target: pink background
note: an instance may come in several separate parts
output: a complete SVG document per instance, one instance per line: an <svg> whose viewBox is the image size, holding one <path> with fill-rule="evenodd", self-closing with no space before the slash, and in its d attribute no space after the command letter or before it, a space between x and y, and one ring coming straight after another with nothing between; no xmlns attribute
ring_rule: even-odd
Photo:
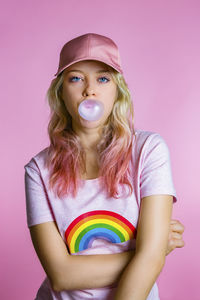
<svg viewBox="0 0 200 300"><path fill-rule="evenodd" d="M198 194L199 179L200 109L200 2L195 0L145 1L88 0L80 1L25 0L11 1L1 1L1 37L0 76L2 105L0 113L1 127L1 209L0 226L1 234L0 299L18 299L22 300L33 299L45 275L33 248L26 222L24 184L24 166L31 157L48 145L47 130L49 111L45 98L45 93L57 68L59 51L64 43L75 36L89 32L93 32L109 36L118 44L126 80L131 91L135 109L135 120L136 128L158 132L165 138L170 150L174 183L177 191L178 201L174 206L173 217L184 223L185 227L184 239L186 244L183 249L177 249L167 257L165 266L158 280L161 300L198 300L200 268L199 248L200 204Z"/></svg>

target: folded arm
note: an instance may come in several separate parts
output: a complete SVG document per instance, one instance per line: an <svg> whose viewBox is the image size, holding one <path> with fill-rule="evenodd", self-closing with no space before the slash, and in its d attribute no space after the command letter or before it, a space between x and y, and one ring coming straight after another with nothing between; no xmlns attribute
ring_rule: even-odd
<svg viewBox="0 0 200 300"><path fill-rule="evenodd" d="M58 230L55 222L52 221L36 225L30 227L30 233L35 250L42 265L50 281L52 287L54 291L99 288L111 285L117 282L122 272L130 261L134 254L134 251L127 251L122 253L95 255L82 255L76 256L70 255L64 242Z"/></svg>
<svg viewBox="0 0 200 300"><path fill-rule="evenodd" d="M69 255L67 248L54 221L47 222L31 226L30 231L33 244L39 259L47 276L49 279L53 289L57 291L72 289L81 289L105 287L113 284L119 281L121 275L130 261L131 261L134 254L133 250L122 253L114 254L79 256L75 256ZM37 211L39 217L40 215L41 209L43 214L48 215L49 208L47 204L45 191L38 168L33 160L29 167L26 165L25 181L28 217L36 214L35 219L37 220ZM182 235L184 228L180 222L176 221L172 224L171 231L168 242L168 248L166 254L170 253L175 247L183 247L184 243L182 239ZM34 212L32 212L32 207L34 207Z"/></svg>
<svg viewBox="0 0 200 300"><path fill-rule="evenodd" d="M136 300L145 300L163 267L165 262L165 258L167 250L168 239L170 227L170 222L172 210L173 197L169 195L154 195L152 196L144 197L141 202L140 214L139 218L137 235L136 240L136 249L135 254L121 276L115 297L115 300L120 300L124 299L129 300L135 299Z"/></svg>
<svg viewBox="0 0 200 300"><path fill-rule="evenodd" d="M134 255L134 251L128 251L123 253L103 255L73 256L69 255L68 251L64 242L60 235L55 222L47 222L29 227L34 247L42 265L51 283L53 289L57 291L71 289L106 287L119 281L121 275ZM182 239L182 235L184 231L184 226L177 220L171 220L170 230L168 238L168 244L166 254L167 255L177 247L184 247L184 242ZM71 269L77 268L77 263L81 273L85 276L77 276L77 272L71 272L69 281L69 262L71 265ZM85 272L89 268L90 272Z"/></svg>

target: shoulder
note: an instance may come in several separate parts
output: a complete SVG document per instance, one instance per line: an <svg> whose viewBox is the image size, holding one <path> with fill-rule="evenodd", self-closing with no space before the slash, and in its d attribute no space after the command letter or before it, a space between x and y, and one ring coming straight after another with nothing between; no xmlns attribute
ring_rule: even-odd
<svg viewBox="0 0 200 300"><path fill-rule="evenodd" d="M168 160L170 157L169 149L164 139L160 134L156 132L140 130L136 130L135 133L136 133L134 142L133 143L133 159L136 161L140 161L142 164L150 160Z"/></svg>
<svg viewBox="0 0 200 300"><path fill-rule="evenodd" d="M159 144L167 145L164 139L159 133L150 131L140 130L137 129L135 132L135 143L134 143L138 151L139 150L145 150L150 147L150 148L155 146Z"/></svg>
<svg viewBox="0 0 200 300"><path fill-rule="evenodd" d="M24 166L25 170L27 168L31 168L36 170L40 170L45 168L45 163L49 147L47 147L43 149L32 157Z"/></svg>

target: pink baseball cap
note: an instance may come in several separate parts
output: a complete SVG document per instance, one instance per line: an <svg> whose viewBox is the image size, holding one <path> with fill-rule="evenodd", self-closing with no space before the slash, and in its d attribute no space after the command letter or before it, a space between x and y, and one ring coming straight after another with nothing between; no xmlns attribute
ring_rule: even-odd
<svg viewBox="0 0 200 300"><path fill-rule="evenodd" d="M65 69L71 65L77 62L87 60L95 60L100 61L110 66L116 70L120 73L123 74L120 57L119 51L117 46L112 39L105 36L93 33L88 33L77 37L71 40L64 45L60 53L60 57L58 70L55 76L57 76Z"/></svg>

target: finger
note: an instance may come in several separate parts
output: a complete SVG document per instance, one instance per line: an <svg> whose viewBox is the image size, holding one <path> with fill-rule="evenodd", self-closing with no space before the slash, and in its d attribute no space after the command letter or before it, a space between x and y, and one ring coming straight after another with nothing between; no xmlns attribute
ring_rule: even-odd
<svg viewBox="0 0 200 300"><path fill-rule="evenodd" d="M178 239L178 240L182 239L182 234L178 233L179 232L172 231L170 235L170 238L173 239Z"/></svg>
<svg viewBox="0 0 200 300"><path fill-rule="evenodd" d="M184 227L183 225L179 220L175 219L171 219L170 224L179 224Z"/></svg>
<svg viewBox="0 0 200 300"><path fill-rule="evenodd" d="M172 231L176 231L180 233L183 233L185 228L184 227L180 222L178 223L176 223L170 224L170 227Z"/></svg>
<svg viewBox="0 0 200 300"><path fill-rule="evenodd" d="M171 219L170 224L179 223L179 221L175 219Z"/></svg>
<svg viewBox="0 0 200 300"><path fill-rule="evenodd" d="M168 241L167 253L169 253L175 249L176 248L176 244L175 240L171 239Z"/></svg>
<svg viewBox="0 0 200 300"><path fill-rule="evenodd" d="M185 246L185 242L182 240L177 239L173 239L173 242L172 240L174 248L181 248Z"/></svg>

